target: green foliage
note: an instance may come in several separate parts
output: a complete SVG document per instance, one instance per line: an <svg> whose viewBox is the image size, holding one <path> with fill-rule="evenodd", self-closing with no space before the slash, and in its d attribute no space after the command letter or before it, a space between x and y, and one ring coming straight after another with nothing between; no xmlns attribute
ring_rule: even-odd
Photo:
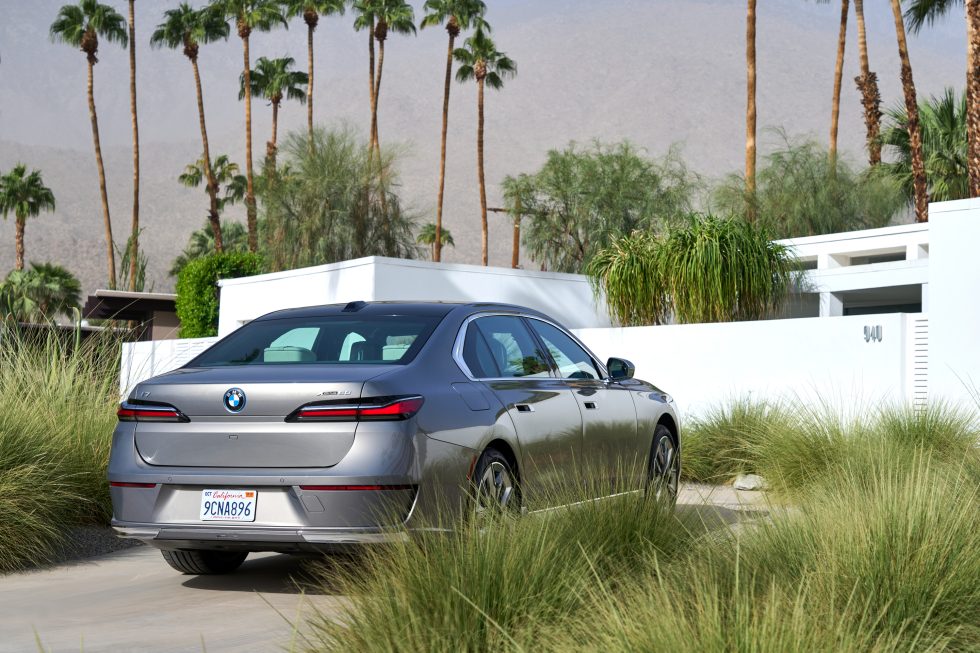
<svg viewBox="0 0 980 653"><path fill-rule="evenodd" d="M12 330L0 328L0 459L0 573L46 562L60 547L72 545L66 534L71 526L88 523L107 525L111 515L106 468L118 397L119 344L114 338L94 336L77 347L66 344L50 332L32 341Z"/></svg>
<svg viewBox="0 0 980 653"><path fill-rule="evenodd" d="M412 258L419 253L413 237L415 226L414 219L403 207L395 190L398 184L396 154L384 149L379 161L368 145L350 129L329 131L314 129L312 146L305 130L290 134L283 145L285 164L279 172L275 184L267 184L263 195L265 215L262 231L263 247L272 271L322 264L373 255Z"/></svg>
<svg viewBox="0 0 980 653"><path fill-rule="evenodd" d="M277 27L288 27L282 6L278 0L213 0L210 6L224 15L226 19L234 22L241 36L243 28L249 31L267 32Z"/></svg>
<svg viewBox="0 0 980 653"><path fill-rule="evenodd" d="M170 277L178 277L181 271L189 262L215 253L213 230L209 221L206 221L204 227L192 233L182 253L176 257L172 263L169 273ZM227 221L222 223L221 229L224 251L228 253L244 253L248 251L247 231L244 225L238 222Z"/></svg>
<svg viewBox="0 0 980 653"><path fill-rule="evenodd" d="M473 35L465 40L463 47L454 50L453 57L459 64L456 75L457 82L464 83L471 80L486 84L491 89L498 90L503 87L505 79L514 77L517 73L517 63L502 52L498 51L482 21L481 21Z"/></svg>
<svg viewBox="0 0 980 653"><path fill-rule="evenodd" d="M941 97L934 96L919 105L920 122L922 130L923 161L925 166L930 201L945 201L969 198L969 180L967 150L967 105L965 92L957 99L953 89L947 89ZM882 162L877 171L900 186L908 202L912 204L914 195L906 109L902 104L888 111L881 136L881 141L893 158L893 162Z"/></svg>
<svg viewBox="0 0 980 653"><path fill-rule="evenodd" d="M126 248L121 250L118 246L114 245L117 255L121 258L120 267L120 273L119 288L130 288L130 262L133 251L133 238L131 234L127 240ZM136 292L143 292L146 288L146 270L148 263L148 258L143 249L140 249L136 254L137 258L136 273L136 280L133 287Z"/></svg>
<svg viewBox="0 0 980 653"><path fill-rule="evenodd" d="M767 227L776 238L790 238L884 227L904 209L906 204L897 183L882 175L855 171L844 158L838 157L835 167L829 164L829 152L824 146L812 141L797 143L786 140L785 145L767 156L756 177L757 187L754 198L746 198L744 177L732 176L714 192L714 206L724 214L743 215L747 201L754 203L758 222Z"/></svg>
<svg viewBox="0 0 980 653"><path fill-rule="evenodd" d="M246 176L240 173L240 168L238 164L230 160L229 155L221 154L212 161L212 171L218 190L224 187L224 195L217 197L217 208L220 213L228 206L237 204L244 199L247 181ZM203 183L207 191L203 155L198 160L187 165L184 170L178 177L179 183L190 188L197 188Z"/></svg>
<svg viewBox="0 0 980 653"><path fill-rule="evenodd" d="M18 164L9 172L0 177L0 214L6 219L10 213L21 219L38 216L42 211L53 211L55 207L55 199L51 189L45 186L39 170L32 170L28 174L26 165Z"/></svg>
<svg viewBox="0 0 980 653"><path fill-rule="evenodd" d="M251 96L269 100L272 104L277 104L283 99L299 101L303 105L306 101L305 87L308 82L308 73L292 70L295 60L291 57L284 57L272 59L260 56L253 65L250 75ZM245 99L245 85L244 72L239 78L239 100Z"/></svg>
<svg viewBox="0 0 980 653"><path fill-rule="evenodd" d="M180 338L195 338L213 336L217 334L219 299L217 282L222 279L229 279L260 274L265 271L262 256L249 253L234 253L227 252L220 254L212 254L188 262L179 273L177 284L177 292L176 311L181 323Z"/></svg>
<svg viewBox="0 0 980 653"><path fill-rule="evenodd" d="M55 20L50 27L50 35L52 39L93 54L98 49L98 36L109 42L118 43L124 47L128 45L128 33L125 19L110 5L100 3L96 0L79 0L77 4L68 4L61 7Z"/></svg>
<svg viewBox="0 0 980 653"><path fill-rule="evenodd" d="M158 25L151 36L150 45L155 48L166 47L171 49L184 48L185 55L192 59L197 58L197 46L228 38L230 30L229 25L222 12L210 6L195 10L188 2L183 2L175 8L167 10L163 13L164 21Z"/></svg>
<svg viewBox="0 0 980 653"><path fill-rule="evenodd" d="M504 188L508 207L524 216L523 242L533 259L542 262L555 271L581 273L595 254L619 238L637 230L648 231L660 228L670 220L691 211L698 181L686 168L676 151L672 150L661 160L650 160L627 141L608 145L595 141L589 148L582 148L572 142L566 149L549 151L546 162L537 173L504 179Z"/></svg>
<svg viewBox="0 0 980 653"><path fill-rule="evenodd" d="M437 229L435 223L426 223L419 232L416 238L418 244L430 246L432 259L434 260L434 255ZM442 246L455 246L455 242L451 233L448 229L442 228L439 233Z"/></svg>
<svg viewBox="0 0 980 653"><path fill-rule="evenodd" d="M676 323L715 322L762 319L777 312L786 300L797 269L794 258L786 247L772 241L770 233L764 228L737 218L722 219L709 215L691 214L684 223L669 227L663 236L639 231L614 241L610 246L598 252L586 268L598 296L603 293L611 314L623 325L664 324L671 316Z"/></svg>
<svg viewBox="0 0 980 653"><path fill-rule="evenodd" d="M73 274L63 267L49 263L38 263L32 262L27 270L12 270L0 285L0 318L9 317L15 321L31 323L42 323L55 320L57 316L65 316L76 321L81 299L81 284Z"/></svg>
<svg viewBox="0 0 980 653"><path fill-rule="evenodd" d="M426 0L424 7L426 14L420 24L421 28L433 27L453 21L459 30L468 30L471 26L490 31L490 27L483 18L487 8L484 0Z"/></svg>

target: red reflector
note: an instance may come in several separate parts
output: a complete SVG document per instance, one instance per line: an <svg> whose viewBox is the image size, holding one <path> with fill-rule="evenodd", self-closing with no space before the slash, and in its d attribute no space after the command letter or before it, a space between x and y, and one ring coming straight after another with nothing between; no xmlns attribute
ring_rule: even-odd
<svg viewBox="0 0 980 653"><path fill-rule="evenodd" d="M323 486L315 485L305 485L300 487L301 490L310 491L378 491L401 490L411 490L415 487L411 485L327 485Z"/></svg>
<svg viewBox="0 0 980 653"><path fill-rule="evenodd" d="M110 487L131 488L136 488L151 489L157 487L157 483L141 483L119 482L110 482Z"/></svg>

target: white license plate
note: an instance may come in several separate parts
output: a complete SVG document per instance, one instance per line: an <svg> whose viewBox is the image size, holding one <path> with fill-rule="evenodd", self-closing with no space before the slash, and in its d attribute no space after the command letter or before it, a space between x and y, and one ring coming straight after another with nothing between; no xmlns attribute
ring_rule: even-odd
<svg viewBox="0 0 980 653"><path fill-rule="evenodd" d="M236 489L206 489L202 491L200 517L200 521L224 521L251 522L255 521L256 511L257 494L256 490Z"/></svg>

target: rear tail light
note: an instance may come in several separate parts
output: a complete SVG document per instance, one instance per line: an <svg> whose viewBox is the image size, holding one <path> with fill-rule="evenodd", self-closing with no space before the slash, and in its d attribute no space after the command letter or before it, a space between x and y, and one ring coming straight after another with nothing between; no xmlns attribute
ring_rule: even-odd
<svg viewBox="0 0 980 653"><path fill-rule="evenodd" d="M153 404L134 401L128 401L120 404L117 414L119 421L152 422L188 422L191 420L175 407L165 404Z"/></svg>
<svg viewBox="0 0 980 653"><path fill-rule="evenodd" d="M344 400L337 402L320 402L302 406L286 418L286 422L309 421L396 421L409 419L418 413L424 402L424 398L420 396L401 396L399 397L380 397L359 399L355 402Z"/></svg>
<svg viewBox="0 0 980 653"><path fill-rule="evenodd" d="M157 487L157 483L146 483L124 482L110 482L111 487L125 488L129 488L152 489Z"/></svg>

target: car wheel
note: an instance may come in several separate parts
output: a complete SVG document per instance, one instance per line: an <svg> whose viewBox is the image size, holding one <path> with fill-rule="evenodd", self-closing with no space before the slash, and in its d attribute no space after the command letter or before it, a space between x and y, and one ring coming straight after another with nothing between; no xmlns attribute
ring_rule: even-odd
<svg viewBox="0 0 980 653"><path fill-rule="evenodd" d="M163 557L172 568L185 574L199 575L222 574L233 572L243 563L249 552L235 552L200 550L161 550Z"/></svg>
<svg viewBox="0 0 980 653"><path fill-rule="evenodd" d="M659 501L665 501L672 505L676 502L679 483L679 461L676 448L672 434L666 426L659 424L655 430L649 466L647 484L647 492L652 494Z"/></svg>
<svg viewBox="0 0 980 653"><path fill-rule="evenodd" d="M473 476L475 499L475 510L478 514L492 512L519 511L520 502L516 476L508 459L498 450L491 448L484 451L475 467Z"/></svg>

